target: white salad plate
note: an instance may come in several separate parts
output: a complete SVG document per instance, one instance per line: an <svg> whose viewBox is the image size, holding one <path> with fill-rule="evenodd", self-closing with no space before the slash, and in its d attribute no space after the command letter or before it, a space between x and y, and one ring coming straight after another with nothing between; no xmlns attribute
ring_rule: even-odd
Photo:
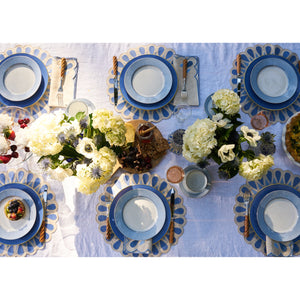
<svg viewBox="0 0 300 300"><path fill-rule="evenodd" d="M276 241L280 241L284 242L293 240L300 235L300 198L294 193L287 190L276 190L269 193L263 197L258 206L257 213L257 218L258 224L264 234L268 236L272 239Z"/></svg>
<svg viewBox="0 0 300 300"><path fill-rule="evenodd" d="M9 188L0 192L0 238L7 240L13 240L18 239L26 235L32 228L36 220L37 214L37 210L34 201L30 195L24 191L16 188ZM24 203L25 209L25 215L21 219L14 221L8 219L5 214L4 209L6 202L14 198L15 199L20 199Z"/></svg>
<svg viewBox="0 0 300 300"><path fill-rule="evenodd" d="M8 100L11 101L23 101L31 97L36 93L39 88L41 84L42 78L41 70L38 64L35 60L28 56L22 55L13 55L3 60L0 64L0 94Z"/></svg>
<svg viewBox="0 0 300 300"><path fill-rule="evenodd" d="M156 103L160 101L166 97L170 91L172 86L172 75L170 70L164 62L155 58L151 57L143 57L135 61L130 65L126 71L124 78L124 82L125 88L129 95L136 101L145 104L151 104Z"/></svg>

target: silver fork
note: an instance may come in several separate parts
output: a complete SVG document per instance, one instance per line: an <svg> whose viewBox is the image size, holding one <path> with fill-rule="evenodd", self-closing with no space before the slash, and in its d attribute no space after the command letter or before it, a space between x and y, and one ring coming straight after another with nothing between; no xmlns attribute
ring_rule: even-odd
<svg viewBox="0 0 300 300"><path fill-rule="evenodd" d="M63 84L65 76L66 66L67 66L65 57L64 59L63 57L61 60L61 65L60 82L60 86L58 90L57 96L58 104L59 106L63 106Z"/></svg>
<svg viewBox="0 0 300 300"><path fill-rule="evenodd" d="M246 210L245 213L244 226L245 228L244 233L244 237L247 238L248 238L249 234L249 206L250 192L247 190L244 194L244 201Z"/></svg>

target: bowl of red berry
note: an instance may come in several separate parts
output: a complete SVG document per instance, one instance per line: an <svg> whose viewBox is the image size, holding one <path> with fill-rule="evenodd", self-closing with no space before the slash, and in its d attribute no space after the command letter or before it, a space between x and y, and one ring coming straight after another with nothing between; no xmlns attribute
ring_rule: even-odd
<svg viewBox="0 0 300 300"><path fill-rule="evenodd" d="M26 133L29 126L33 119L29 112L25 109L18 107L9 106L11 107L0 107L0 164L7 164L15 166L25 161L30 158L32 154L27 144L27 137Z"/></svg>

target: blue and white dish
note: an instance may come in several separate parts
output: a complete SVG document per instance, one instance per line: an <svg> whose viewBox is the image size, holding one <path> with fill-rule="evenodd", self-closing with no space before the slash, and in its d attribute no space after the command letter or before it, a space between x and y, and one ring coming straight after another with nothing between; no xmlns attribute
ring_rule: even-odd
<svg viewBox="0 0 300 300"><path fill-rule="evenodd" d="M41 71L39 66L35 60L27 56L12 55L3 60L0 64L0 94L10 101L22 101L27 99L35 94L39 87L41 83Z"/></svg>
<svg viewBox="0 0 300 300"><path fill-rule="evenodd" d="M173 67L168 61L163 58L159 56L147 54L148 55L142 55L134 58L126 64L121 73L119 82L120 84L120 89L123 96L126 101L131 105L139 109L148 110L155 110L161 108L165 106L170 102L171 102L175 95L177 90L178 81L176 72ZM137 61L145 58L152 58L164 63L167 67L171 73L172 77L172 85L170 90L166 96L161 100L155 103L149 103L151 104L143 103L137 101L132 97L128 93L125 86L125 76L128 69L133 64Z"/></svg>
<svg viewBox="0 0 300 300"><path fill-rule="evenodd" d="M8 99L0 93L0 102L7 106L11 106L26 107L31 105L39 101L44 94L47 88L49 76L48 77L48 72L46 67L40 59L36 57L29 54L23 53L17 53L19 54L14 54L8 57L1 62L3 62L7 59L11 57L28 57L34 61L38 66L40 70L41 74L41 79L40 84L38 88L34 94L26 99L18 101L13 101Z"/></svg>
<svg viewBox="0 0 300 300"><path fill-rule="evenodd" d="M136 101L145 104L151 104L156 103L162 100L167 96L171 89L172 85L172 75L170 70L165 63L155 58L151 57L143 57L131 63L125 73L124 80L125 88L128 94Z"/></svg>
<svg viewBox="0 0 300 300"><path fill-rule="evenodd" d="M281 241L283 242L292 240L300 235L300 220L299 216L300 210L300 198L293 193L285 190L277 190L267 194L260 202L258 206L257 215L257 220L260 227L264 233L272 239L276 241Z"/></svg>
<svg viewBox="0 0 300 300"><path fill-rule="evenodd" d="M146 240L152 238L152 242L153 244L159 241L167 232L170 224L171 214L169 205L165 197L158 191L152 187L145 185L136 185L132 186L129 186L118 193L114 199L110 207L109 218L112 230L120 240L124 241L124 236L134 240ZM147 213L145 212L135 218L130 219L130 214L135 208L131 212L131 208L134 207L133 199L141 199L148 201L147 207L152 202L151 206L157 211L157 218L153 222L148 220L147 224L141 224L141 222L145 216L151 217L151 213Z"/></svg>
<svg viewBox="0 0 300 300"><path fill-rule="evenodd" d="M266 206L271 200L277 197L273 198L273 191L279 194L288 192L290 197L291 193L296 196L291 197L290 201L297 202L297 207L299 207L299 200L295 200L300 198L300 192L294 188L288 185L280 184L273 184L268 186L267 186L258 192L255 196L251 204L249 215L250 221L253 228L255 232L262 240L266 241L266 234L274 240L279 241L287 241L291 240L296 241L300 239L298 231L299 230L298 225L292 230L288 232L281 233L273 231L267 224L265 220L262 220L262 214ZM271 193L271 197L267 195ZM258 217L261 219L258 221Z"/></svg>
<svg viewBox="0 0 300 300"><path fill-rule="evenodd" d="M284 102L288 100L293 96L297 89L298 85L298 77L296 71L293 66L286 61L277 57L268 57L256 63L252 70L250 75L250 79L251 87L258 97L267 102L275 104Z"/></svg>
<svg viewBox="0 0 300 300"><path fill-rule="evenodd" d="M26 193L30 196L33 201L34 205L36 208L36 215L34 223L30 230L25 234L19 237L11 239L6 238L1 236L0 239L0 243L12 245L15 245L22 244L28 241L34 237L38 232L41 226L43 219L44 214L44 210L42 202L38 194L30 186L19 183L7 183L9 184L2 185L0 188L0 192L4 191L8 189L17 189Z"/></svg>
<svg viewBox="0 0 300 300"><path fill-rule="evenodd" d="M211 117L216 114L215 113L213 110L214 104L212 98L212 96L215 94L213 93L211 94L206 98L204 106L206 114L209 116L207 117L213 118Z"/></svg>
<svg viewBox="0 0 300 300"><path fill-rule="evenodd" d="M37 215L36 207L32 198L29 194L22 190L13 188L9 188L4 190L0 192L0 237L8 240L12 240L17 239L25 235L30 231L34 224L36 219L36 213ZM18 199L22 201L25 207L25 212L24 216L20 219L16 221L12 221L7 218L5 214L5 206L8 201L14 199Z"/></svg>
<svg viewBox="0 0 300 300"><path fill-rule="evenodd" d="M299 76L296 69L294 65L284 58L280 56L272 55L264 55L266 56L261 56L251 62L249 66L247 67L244 78L244 83L246 91L250 98L259 106L265 109L272 110L279 110L284 109L291 105L291 104L295 102L299 95L300 91ZM288 99L284 101L281 100L276 103L268 102L260 98L254 91L252 87L251 81L250 79L253 68L261 61L267 59L270 58L278 60L282 60L288 64L295 70L297 78L297 84L295 93Z"/></svg>

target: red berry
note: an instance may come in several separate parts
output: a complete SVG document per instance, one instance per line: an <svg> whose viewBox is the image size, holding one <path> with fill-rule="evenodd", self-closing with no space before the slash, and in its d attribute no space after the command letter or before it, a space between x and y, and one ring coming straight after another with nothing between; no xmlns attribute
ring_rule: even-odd
<svg viewBox="0 0 300 300"><path fill-rule="evenodd" d="M24 120L23 119L19 119L18 122L20 125L24 123Z"/></svg>
<svg viewBox="0 0 300 300"><path fill-rule="evenodd" d="M11 160L12 156L10 155L3 155L1 156L0 157L0 163L2 163L6 164L7 163Z"/></svg>
<svg viewBox="0 0 300 300"><path fill-rule="evenodd" d="M15 138L15 132L11 129L5 129L4 131L4 135L7 139L12 140L16 139Z"/></svg>
<svg viewBox="0 0 300 300"><path fill-rule="evenodd" d="M14 158L18 158L19 157L19 153L18 152L14 152L10 155Z"/></svg>
<svg viewBox="0 0 300 300"><path fill-rule="evenodd" d="M27 124L31 121L30 120L29 118L24 118L24 123Z"/></svg>
<svg viewBox="0 0 300 300"><path fill-rule="evenodd" d="M12 218L10 219L16 219L17 216L16 213L11 213L10 217Z"/></svg>
<svg viewBox="0 0 300 300"><path fill-rule="evenodd" d="M26 146L24 148L25 152L30 152L30 148Z"/></svg>
<svg viewBox="0 0 300 300"><path fill-rule="evenodd" d="M22 128L24 128L28 126L26 125L28 124L24 123L19 126Z"/></svg>
<svg viewBox="0 0 300 300"><path fill-rule="evenodd" d="M11 145L10 148L12 152L15 152L17 150L17 146L15 145Z"/></svg>

